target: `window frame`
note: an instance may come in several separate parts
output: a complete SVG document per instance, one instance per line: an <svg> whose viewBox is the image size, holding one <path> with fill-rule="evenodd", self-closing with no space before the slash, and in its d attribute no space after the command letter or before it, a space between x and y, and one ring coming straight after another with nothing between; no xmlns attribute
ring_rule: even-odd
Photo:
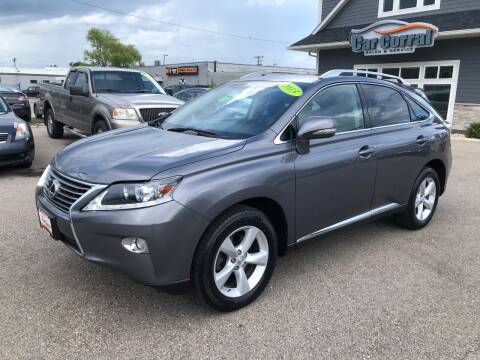
<svg viewBox="0 0 480 360"><path fill-rule="evenodd" d="M439 10L441 6L441 0L433 0L436 2L431 5L424 5L424 0L416 0L418 4L414 7L405 9L400 9L400 0L393 0L393 9L388 11L384 11L384 0L379 0L378 13L378 18L382 18L386 17L402 15L415 13L420 12Z"/></svg>

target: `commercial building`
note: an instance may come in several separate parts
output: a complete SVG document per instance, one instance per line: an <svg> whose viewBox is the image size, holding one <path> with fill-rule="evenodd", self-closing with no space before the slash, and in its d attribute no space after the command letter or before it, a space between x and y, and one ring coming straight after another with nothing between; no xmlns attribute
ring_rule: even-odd
<svg viewBox="0 0 480 360"><path fill-rule="evenodd" d="M7 85L12 85L17 87L20 89L24 89L30 86L40 83L58 82L63 81L69 70L69 68L59 68L55 67L41 68L25 68L5 67L0 69L0 84Z"/></svg>
<svg viewBox="0 0 480 360"><path fill-rule="evenodd" d="M471 122L480 121L480 1L476 0L319 0L319 23L310 35L290 46L292 50L308 51L317 56L317 71L321 73L334 68L354 68L387 73L403 77L413 85L422 88L433 104L447 121L452 122L454 130L463 131Z"/></svg>
<svg viewBox="0 0 480 360"><path fill-rule="evenodd" d="M166 87L172 85L186 84L189 85L200 85L207 86L212 84L216 86L239 78L244 75L258 71L302 72L315 73L314 69L256 65L227 63L214 61L206 61L204 62L197 62L150 66L138 67L137 69L147 72L157 80L162 86Z"/></svg>

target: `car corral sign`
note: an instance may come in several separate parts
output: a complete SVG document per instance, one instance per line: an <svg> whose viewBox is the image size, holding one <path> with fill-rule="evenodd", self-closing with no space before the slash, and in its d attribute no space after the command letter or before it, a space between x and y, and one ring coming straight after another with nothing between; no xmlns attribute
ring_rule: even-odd
<svg viewBox="0 0 480 360"><path fill-rule="evenodd" d="M181 67L170 67L165 69L166 74L167 76L188 75L196 75L200 72L198 66L183 66Z"/></svg>
<svg viewBox="0 0 480 360"><path fill-rule="evenodd" d="M384 20L376 23L362 29L353 29L351 32L350 41L353 52L357 53L362 52L367 56L378 55L386 55L415 52L416 48L427 47L432 47L439 31L437 27L431 24L418 22L412 23L396 20Z"/></svg>

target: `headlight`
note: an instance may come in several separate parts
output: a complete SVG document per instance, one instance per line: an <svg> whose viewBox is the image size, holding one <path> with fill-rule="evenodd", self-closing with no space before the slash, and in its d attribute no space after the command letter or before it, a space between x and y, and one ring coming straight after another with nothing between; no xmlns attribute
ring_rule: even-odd
<svg viewBox="0 0 480 360"><path fill-rule="evenodd" d="M17 122L14 124L16 131L15 140L20 140L27 139L30 135L30 133L27 124L19 122Z"/></svg>
<svg viewBox="0 0 480 360"><path fill-rule="evenodd" d="M37 187L43 187L45 183L45 181L48 175L50 169L50 165L48 165L39 179L37 183Z"/></svg>
<svg viewBox="0 0 480 360"><path fill-rule="evenodd" d="M157 180L145 183L136 183L114 184L109 187L90 202L87 206L82 209L85 211L114 210L131 209L149 207L173 200L173 193L181 178L179 177Z"/></svg>
<svg viewBox="0 0 480 360"><path fill-rule="evenodd" d="M138 120L137 112L132 108L114 108L112 112L112 115L113 119L118 120Z"/></svg>

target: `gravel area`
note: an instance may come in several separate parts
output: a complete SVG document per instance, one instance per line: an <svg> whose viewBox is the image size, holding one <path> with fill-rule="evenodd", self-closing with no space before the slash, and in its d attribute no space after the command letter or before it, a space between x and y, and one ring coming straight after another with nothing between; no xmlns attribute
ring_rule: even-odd
<svg viewBox="0 0 480 360"><path fill-rule="evenodd" d="M395 227L388 219L350 227L308 244L280 259L269 287L255 303L239 311L227 314L217 313L203 307L193 294L171 295L140 285L109 269L89 263L75 255L60 243L53 241L39 228L34 201L34 190L37 179L55 151L77 138L70 136L61 140L47 139L44 127L33 129L36 137L37 157L31 170L0 169L0 239L2 247L0 254L0 359L7 359L243 359L480 359L480 142L453 141L454 165L447 191L440 201L436 215L429 226L421 231L414 232Z"/></svg>

